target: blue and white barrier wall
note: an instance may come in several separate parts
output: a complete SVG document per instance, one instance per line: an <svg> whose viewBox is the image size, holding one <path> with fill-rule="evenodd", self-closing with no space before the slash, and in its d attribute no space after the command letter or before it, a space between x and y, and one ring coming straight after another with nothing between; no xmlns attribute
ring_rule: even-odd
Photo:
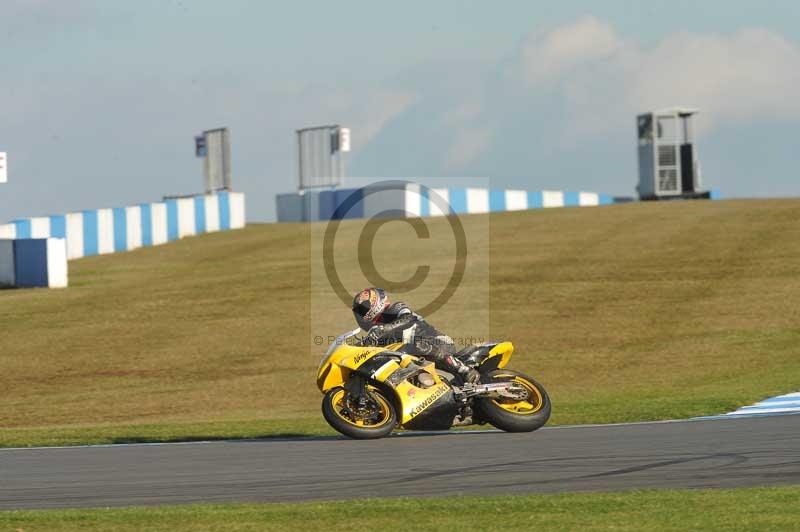
<svg viewBox="0 0 800 532"><path fill-rule="evenodd" d="M119 252L158 245L196 234L241 228L245 226L245 197L243 193L221 192L216 194L169 200L157 203L148 203L126 207L90 210L62 215L21 219L0 226L0 238L17 239L60 238L65 239L68 259Z"/></svg>
<svg viewBox="0 0 800 532"><path fill-rule="evenodd" d="M340 218L370 218L380 213L411 217L441 216L447 214L471 214L523 210L541 208L606 205L615 202L610 195L585 192L502 190L495 190L483 188L426 188L409 182L399 186L374 185L356 189L310 190L302 192L276 195L277 216L279 222L319 221Z"/></svg>
<svg viewBox="0 0 800 532"><path fill-rule="evenodd" d="M34 286L55 287L67 286L67 260L96 255L127 251L139 248L158 245L196 234L241 228L245 226L245 197L243 193L221 192L217 194L177 199L126 207L91 210L54 216L20 219L0 226L0 286L30 287Z"/></svg>
<svg viewBox="0 0 800 532"><path fill-rule="evenodd" d="M0 286L21 287L42 287L57 288L66 287L68 283L67 258L66 240L62 238L31 238L33 239L0 240Z"/></svg>

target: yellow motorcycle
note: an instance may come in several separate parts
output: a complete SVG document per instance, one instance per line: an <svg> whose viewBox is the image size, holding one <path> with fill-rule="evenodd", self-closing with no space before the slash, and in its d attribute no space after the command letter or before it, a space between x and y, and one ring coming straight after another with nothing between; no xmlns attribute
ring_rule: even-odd
<svg viewBox="0 0 800 532"><path fill-rule="evenodd" d="M511 342L489 343L467 347L454 355L465 364L479 371L481 378L479 383L466 383L459 377L435 368L434 363L413 355L413 346L400 343L383 346L365 345L356 336L361 329L355 329L336 338L321 361L316 382L323 395L322 412L327 422L337 431L352 438L371 439L387 436L396 428L407 430L445 430L453 426L488 423L506 432L528 432L541 428L551 416L551 402L545 389L534 379L516 371L504 369L514 350Z"/></svg>

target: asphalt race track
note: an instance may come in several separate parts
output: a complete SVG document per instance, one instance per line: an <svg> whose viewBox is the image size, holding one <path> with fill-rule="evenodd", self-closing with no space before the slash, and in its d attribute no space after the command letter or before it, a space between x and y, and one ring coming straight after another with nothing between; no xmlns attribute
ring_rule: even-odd
<svg viewBox="0 0 800 532"><path fill-rule="evenodd" d="M294 501L372 497L614 490L638 488L703 488L800 484L800 414L769 417L619 425L546 428L531 434L488 433L399 436L377 441L357 441L335 438L57 448L0 450L0 510L30 508L89 507L235 501Z"/></svg>

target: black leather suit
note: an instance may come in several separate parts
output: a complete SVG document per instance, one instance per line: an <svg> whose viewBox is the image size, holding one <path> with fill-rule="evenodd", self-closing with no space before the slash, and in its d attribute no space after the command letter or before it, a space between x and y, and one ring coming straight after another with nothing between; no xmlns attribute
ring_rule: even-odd
<svg viewBox="0 0 800 532"><path fill-rule="evenodd" d="M383 313L379 319L377 325L368 330L371 339L379 345L383 345L410 340L409 344L413 346L414 354L435 362L437 368L457 374L469 369L453 357L457 350L453 339L439 331L404 303L397 302L390 305Z"/></svg>

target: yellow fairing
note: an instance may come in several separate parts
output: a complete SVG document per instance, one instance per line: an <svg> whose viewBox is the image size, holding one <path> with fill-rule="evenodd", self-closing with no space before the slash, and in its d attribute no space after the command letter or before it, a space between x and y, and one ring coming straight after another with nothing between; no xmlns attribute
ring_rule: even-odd
<svg viewBox="0 0 800 532"><path fill-rule="evenodd" d="M317 381L318 388L324 393L338 386L343 386L343 385L349 376L349 372L345 373L340 366L334 364L326 360L318 374Z"/></svg>
<svg viewBox="0 0 800 532"><path fill-rule="evenodd" d="M489 355L483 363L500 355L501 358L497 366L499 368L504 368L510 360L514 350L513 343L505 341L498 344L489 351Z"/></svg>
<svg viewBox="0 0 800 532"><path fill-rule="evenodd" d="M318 372L317 383L318 387L323 393L337 386L342 386L349 377L351 371L356 369L377 354L385 350L385 348L375 347L365 347L342 345L328 356L321 364Z"/></svg>
<svg viewBox="0 0 800 532"><path fill-rule="evenodd" d="M405 424L424 411L449 390L450 386L440 380L435 374L434 377L436 384L428 388L419 388L406 381L401 382L395 389L402 407L401 425Z"/></svg>

